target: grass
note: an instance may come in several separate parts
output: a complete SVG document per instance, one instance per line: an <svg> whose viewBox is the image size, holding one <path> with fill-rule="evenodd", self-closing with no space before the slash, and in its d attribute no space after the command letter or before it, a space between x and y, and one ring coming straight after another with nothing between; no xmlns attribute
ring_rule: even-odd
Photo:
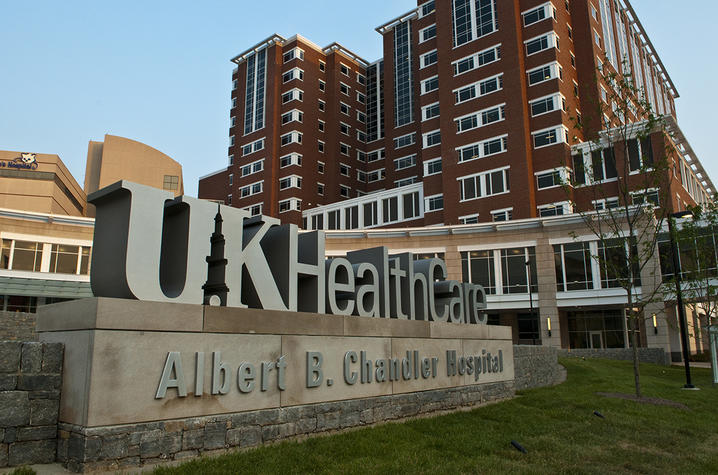
<svg viewBox="0 0 718 475"><path fill-rule="evenodd" d="M595 392L633 392L631 363L605 360L585 360L569 358L561 360L568 371L568 380L560 386L523 391L518 398L465 412L376 426L324 437L315 437L299 442L286 442L212 458L200 458L178 466L156 468L155 474L196 473L415 473L672 473L718 473L718 388L711 385L710 370L694 368L691 376L701 391L680 390L684 380L683 368L641 364L643 389L646 396L668 399L688 405L689 410L598 396ZM510 445L511 440L519 441L528 451L527 455L520 453ZM603 420L592 413L596 410L605 415Z"/></svg>

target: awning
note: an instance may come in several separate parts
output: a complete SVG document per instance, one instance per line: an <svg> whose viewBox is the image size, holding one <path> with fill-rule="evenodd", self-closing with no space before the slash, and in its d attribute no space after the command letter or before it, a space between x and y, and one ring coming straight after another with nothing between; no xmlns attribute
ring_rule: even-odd
<svg viewBox="0 0 718 475"><path fill-rule="evenodd" d="M90 282L38 279L0 276L0 295L10 295L40 297L49 297L75 299L82 298L93 297Z"/></svg>

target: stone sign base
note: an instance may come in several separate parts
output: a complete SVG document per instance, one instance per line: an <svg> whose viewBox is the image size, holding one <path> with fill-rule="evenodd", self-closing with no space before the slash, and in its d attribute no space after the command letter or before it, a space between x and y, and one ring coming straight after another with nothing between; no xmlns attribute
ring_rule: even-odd
<svg viewBox="0 0 718 475"><path fill-rule="evenodd" d="M45 306L39 310L37 327L40 341L63 343L65 347L59 422L58 459L74 470L129 467L231 448L252 446L288 437L335 430L474 405L514 395L514 362L510 327L444 323L188 305L101 298L93 298Z"/></svg>
<svg viewBox="0 0 718 475"><path fill-rule="evenodd" d="M83 427L71 424L59 423L57 460L72 471L116 470L189 458L201 455L216 455L232 449L251 447L288 438L339 430L429 414L434 412L464 408L512 397L514 393L513 382L500 382L390 396L271 409L137 424L100 427Z"/></svg>

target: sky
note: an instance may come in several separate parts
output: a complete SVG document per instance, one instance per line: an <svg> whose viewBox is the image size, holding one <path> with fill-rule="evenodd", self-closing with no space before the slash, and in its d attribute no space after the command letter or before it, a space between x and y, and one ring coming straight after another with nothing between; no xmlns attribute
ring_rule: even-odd
<svg viewBox="0 0 718 475"><path fill-rule="evenodd" d="M82 187L89 140L101 141L106 133L138 140L172 157L183 166L186 194L196 196L199 177L225 167L227 160L232 58L275 32L287 38L298 33L322 47L336 41L370 62L381 57L381 37L374 28L416 7L416 0L323 0L254 2L246 0L208 1L32 1L0 0L0 14L4 20L0 33L0 150L58 154ZM632 4L678 90L677 109L679 125L713 181L718 184L718 165L712 141L716 131L711 118L718 107L715 83L717 75L714 20L718 15L718 3L714 0L691 0L678 9L674 0L632 0Z"/></svg>

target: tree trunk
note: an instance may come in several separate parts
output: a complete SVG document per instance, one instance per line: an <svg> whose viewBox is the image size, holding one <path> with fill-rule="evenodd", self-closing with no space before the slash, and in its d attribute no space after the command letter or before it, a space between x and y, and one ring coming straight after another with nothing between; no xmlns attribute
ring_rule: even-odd
<svg viewBox="0 0 718 475"><path fill-rule="evenodd" d="M638 342L639 319L637 315L633 315L633 312L631 312L632 317L632 326L631 341L633 349L633 361L634 377L636 396L640 399L642 396L641 391L640 378L639 363Z"/></svg>

